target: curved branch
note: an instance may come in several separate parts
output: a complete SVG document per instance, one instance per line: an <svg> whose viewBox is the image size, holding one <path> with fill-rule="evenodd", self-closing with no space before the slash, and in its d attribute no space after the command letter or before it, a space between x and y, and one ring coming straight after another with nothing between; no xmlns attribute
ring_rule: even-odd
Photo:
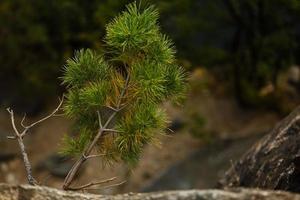
<svg viewBox="0 0 300 200"><path fill-rule="evenodd" d="M25 135L28 131L28 130L34 126L35 126L40 123L50 118L56 114L59 110L61 107L63 103L63 99L65 97L61 97L63 98L59 100L60 101L58 106L57 106L55 110L51 111L53 112L51 113L50 114L35 122L27 126L23 124L23 123L25 119L25 115L22 121L21 122L22 126L25 128L23 132L22 131L21 136L25 136Z"/></svg>
<svg viewBox="0 0 300 200"><path fill-rule="evenodd" d="M85 189L87 188L90 187L97 185L99 185L113 181L118 177L114 177L112 178L96 182L91 182L87 184L81 186L73 187L69 187L68 190L74 190L72 191Z"/></svg>

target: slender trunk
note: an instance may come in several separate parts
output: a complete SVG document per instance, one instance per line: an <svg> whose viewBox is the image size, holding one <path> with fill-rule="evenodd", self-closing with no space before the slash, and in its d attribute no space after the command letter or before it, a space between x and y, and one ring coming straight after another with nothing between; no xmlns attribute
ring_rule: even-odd
<svg viewBox="0 0 300 200"><path fill-rule="evenodd" d="M25 167L25 169L27 173L27 178L30 185L36 185L36 182L32 175L32 170L31 165L29 161L28 156L26 152L24 143L22 137L19 137L17 138L21 152Z"/></svg>

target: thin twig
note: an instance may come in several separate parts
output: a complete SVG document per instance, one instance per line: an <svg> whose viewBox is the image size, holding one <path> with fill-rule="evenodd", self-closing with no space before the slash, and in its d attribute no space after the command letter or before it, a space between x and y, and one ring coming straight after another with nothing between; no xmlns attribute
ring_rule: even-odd
<svg viewBox="0 0 300 200"><path fill-rule="evenodd" d="M57 106L55 110L53 110L53 112L39 120L27 126L25 124L24 127L25 129L24 130L21 134L21 136L25 136L25 135L28 131L29 129L38 124L50 118L56 114L56 112L58 112L61 107L63 103L63 99L64 98L60 99L59 105Z"/></svg>
<svg viewBox="0 0 300 200"><path fill-rule="evenodd" d="M88 188L84 190L101 190L106 189L111 187L115 187L123 184L127 182L125 181L121 181L123 182L118 183L105 186L104 186L100 188Z"/></svg>
<svg viewBox="0 0 300 200"><path fill-rule="evenodd" d="M86 156L86 159L89 159L98 157L102 157L107 155L109 154L98 154L96 155L92 155Z"/></svg>
<svg viewBox="0 0 300 200"><path fill-rule="evenodd" d="M53 117L55 116L56 117L65 116L65 114L61 113L63 114L54 114Z"/></svg>
<svg viewBox="0 0 300 200"><path fill-rule="evenodd" d="M121 106L120 104L119 108L117 108L110 106L104 106L116 112L119 112L124 109L127 105L127 104Z"/></svg>
<svg viewBox="0 0 300 200"><path fill-rule="evenodd" d="M9 108L7 108L8 113L9 112L11 120L12 125L16 135L19 136L20 134L17 128L16 127L15 123L14 114L13 110Z"/></svg>
<svg viewBox="0 0 300 200"><path fill-rule="evenodd" d="M7 136L7 139L11 139L14 140L18 138L15 136Z"/></svg>
<svg viewBox="0 0 300 200"><path fill-rule="evenodd" d="M73 187L68 188L68 190L74 190L72 191L85 189L92 186L99 185L113 181L118 177L114 177L112 178L96 182L91 182L87 184L81 186Z"/></svg>
<svg viewBox="0 0 300 200"><path fill-rule="evenodd" d="M117 130L113 129L103 129L103 132L108 132L121 133L122 131Z"/></svg>
<svg viewBox="0 0 300 200"><path fill-rule="evenodd" d="M105 186L100 189L104 189L112 187L115 187L123 184L127 182L125 181L121 181L123 182L118 183Z"/></svg>
<svg viewBox="0 0 300 200"><path fill-rule="evenodd" d="M24 124L24 122L26 117L26 113L25 112L23 119L21 121L21 123L20 123L23 128L27 128L26 127Z"/></svg>
<svg viewBox="0 0 300 200"><path fill-rule="evenodd" d="M111 106L104 106L116 112L117 110L117 109Z"/></svg>
<svg viewBox="0 0 300 200"><path fill-rule="evenodd" d="M102 122L101 115L99 111L97 111L98 119L100 128L103 128Z"/></svg>

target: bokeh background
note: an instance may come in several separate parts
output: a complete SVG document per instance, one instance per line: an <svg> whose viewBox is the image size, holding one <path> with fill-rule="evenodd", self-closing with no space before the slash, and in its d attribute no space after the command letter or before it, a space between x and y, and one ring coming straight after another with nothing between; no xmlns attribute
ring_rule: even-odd
<svg viewBox="0 0 300 200"><path fill-rule="evenodd" d="M170 36L177 49L178 62L190 73L189 83L191 87L184 104L180 107L165 102L162 106L166 108L170 117L170 128L174 131L160 137L162 143L158 146L146 146L139 163L131 169L123 163L114 166L103 168L98 159L83 168L77 183L85 183L90 180L118 176L118 181L127 180L122 186L105 189L96 189L91 192L112 193L217 187L218 180L229 166L258 139L268 132L276 123L299 104L300 76L300 1L292 0L144 0L143 4L153 4L160 10L160 24L163 32ZM105 25L132 1L126 0L0 0L0 165L0 182L19 183L27 182L17 146L14 141L7 140L6 136L12 133L10 120L5 108L10 107L14 109L19 121L26 112L28 123L43 116L54 108L65 89L61 84L62 69L66 59L72 56L75 50L82 48L102 49L104 45ZM62 117L55 117L34 129L26 139L26 145L34 170L34 174L41 183L49 186L60 187L64 177L73 161L57 153L61 147L61 139L64 134L71 132L72 122Z"/></svg>

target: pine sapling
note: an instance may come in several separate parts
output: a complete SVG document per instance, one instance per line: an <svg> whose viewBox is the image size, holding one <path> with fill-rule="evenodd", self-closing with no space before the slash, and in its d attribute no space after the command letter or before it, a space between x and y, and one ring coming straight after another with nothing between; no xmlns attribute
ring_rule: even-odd
<svg viewBox="0 0 300 200"><path fill-rule="evenodd" d="M106 34L105 41L107 49L104 55L91 50L81 50L76 53L74 58L67 61L63 81L68 88L64 109L67 116L76 121L75 129L78 133L78 138L65 138L66 145L64 150L66 154L81 155L67 176L64 183L63 189L82 189L81 185L75 188L70 186L81 165L87 160L98 155L102 157L104 161L117 161L122 160L126 162L133 163L137 161L144 145L153 142L157 134L163 131L166 127L167 118L165 113L160 107L161 102L170 99L177 101L184 95L186 84L184 70L176 64L174 45L168 37L161 33L158 23L159 13L153 6L142 9L135 3L127 5L127 9L106 26Z"/></svg>
<svg viewBox="0 0 300 200"><path fill-rule="evenodd" d="M170 39L160 32L158 21L159 15L154 6L143 8L134 3L128 5L126 10L119 15L106 26L105 53L101 53L88 49L83 49L76 52L73 58L68 60L64 68L63 83L67 88L63 107L65 115L75 121L74 130L78 134L74 137L64 136L63 153L74 156L77 160L64 180L63 189L68 190L78 190L93 186L103 184L115 180L115 178L90 183L80 186L72 186L74 179L83 163L94 158L101 157L105 164L122 161L133 163L137 162L144 146L155 141L157 135L166 129L167 121L166 113L159 107L163 101L170 100L177 102L185 95L186 85L186 75L183 69L176 62L174 46ZM61 106L62 100L58 108L48 116L42 119L42 121L54 115ZM17 139L21 140L24 135L15 129ZM25 133L35 124L25 127ZM14 125L13 111L9 110ZM30 183L35 184L33 177ZM31 178L31 168L28 174Z"/></svg>

